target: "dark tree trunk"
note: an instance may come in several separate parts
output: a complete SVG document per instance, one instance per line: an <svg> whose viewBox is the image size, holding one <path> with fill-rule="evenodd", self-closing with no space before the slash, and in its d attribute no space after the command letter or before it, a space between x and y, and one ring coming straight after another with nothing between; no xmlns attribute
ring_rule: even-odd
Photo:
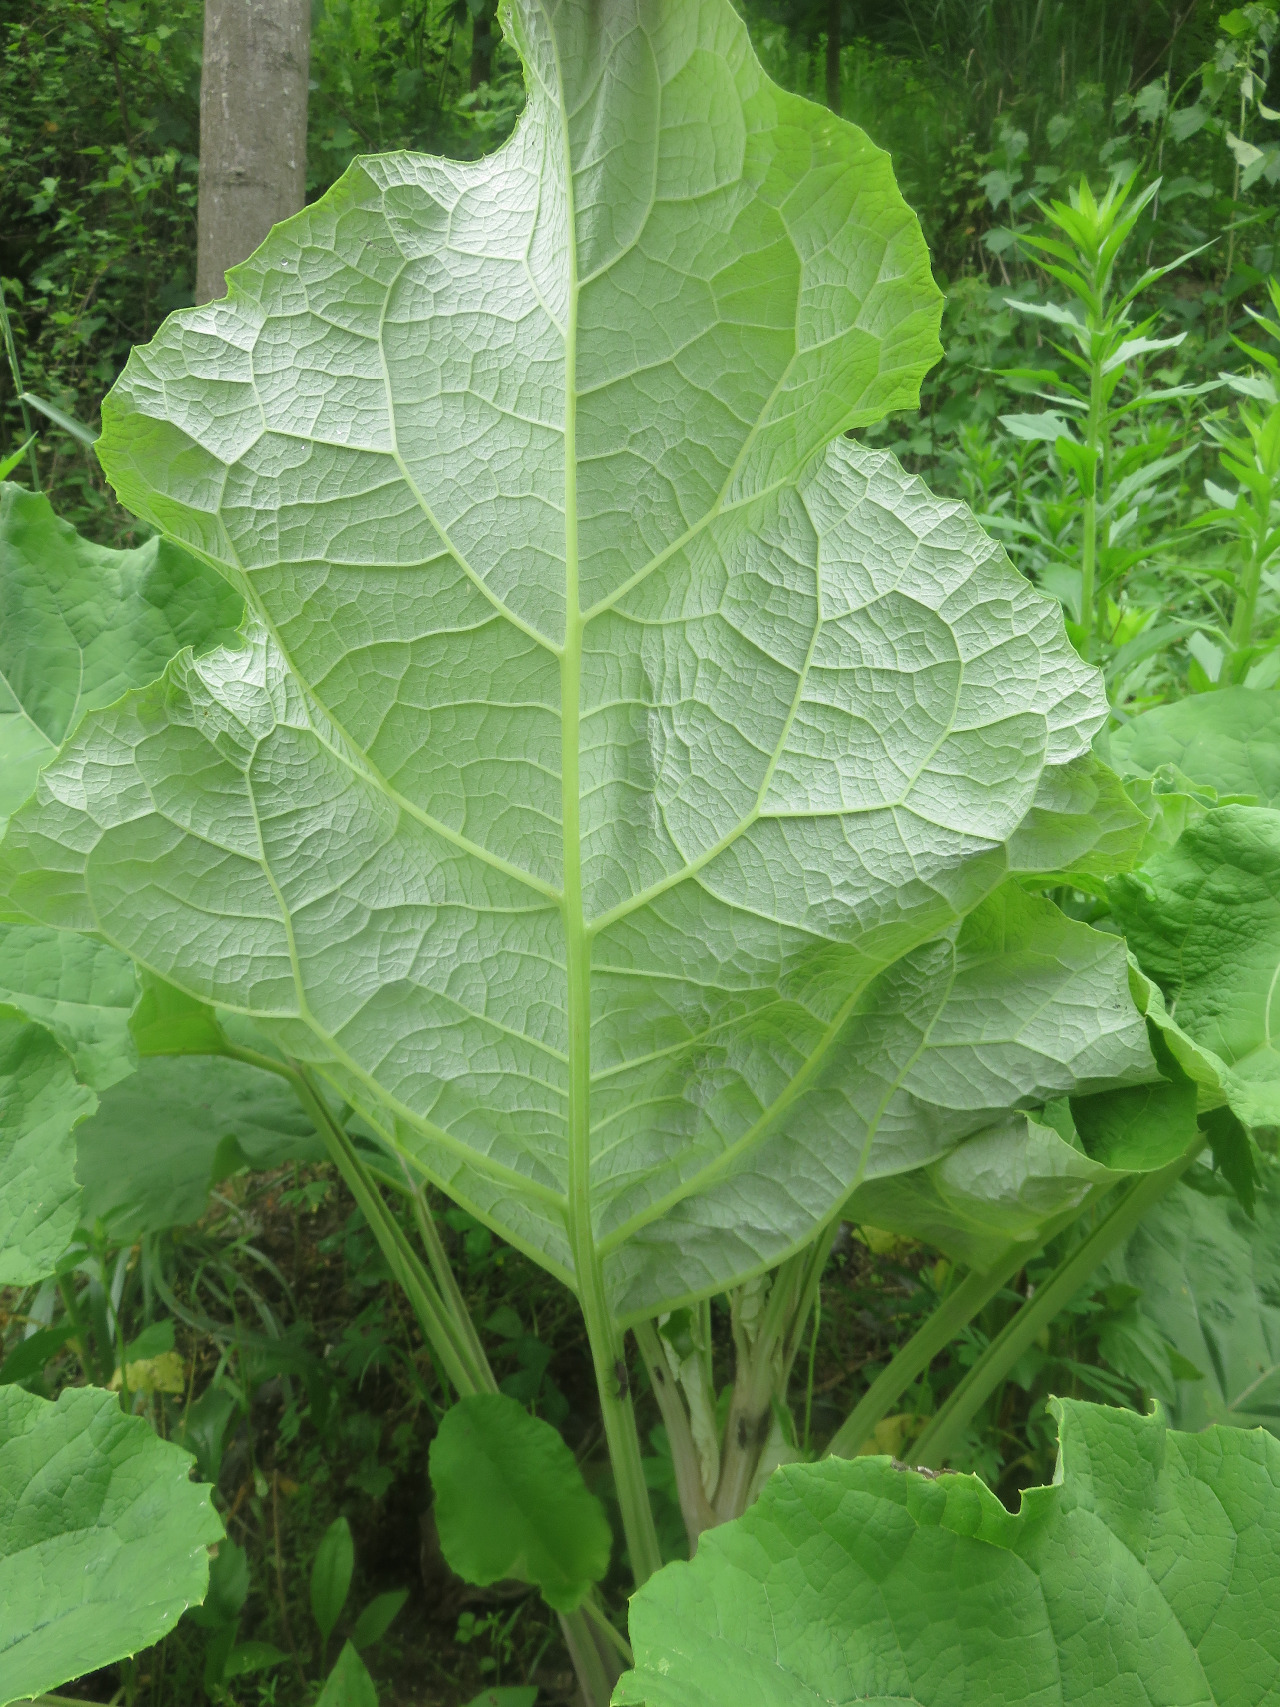
<svg viewBox="0 0 1280 1707"><path fill-rule="evenodd" d="M474 92L481 84L491 82L497 5L497 0L481 0L479 7L472 5L472 40L470 64L470 87Z"/></svg>
<svg viewBox="0 0 1280 1707"><path fill-rule="evenodd" d="M828 0L826 42L826 101L830 109L837 114L841 113L840 61L842 38L842 0Z"/></svg>
<svg viewBox="0 0 1280 1707"><path fill-rule="evenodd" d="M224 295L226 270L246 258L261 242L274 223L300 210L305 201L307 93L309 69L310 0L205 0L204 53L201 89L197 276L196 299L201 303Z"/></svg>

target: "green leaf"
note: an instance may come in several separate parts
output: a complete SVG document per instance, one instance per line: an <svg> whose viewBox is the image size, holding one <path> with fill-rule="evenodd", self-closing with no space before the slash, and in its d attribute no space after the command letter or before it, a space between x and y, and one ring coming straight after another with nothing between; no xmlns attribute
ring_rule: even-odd
<svg viewBox="0 0 1280 1707"><path fill-rule="evenodd" d="M31 447L36 442L37 434L32 434L26 441L17 447L6 456L0 459L0 481L7 481L8 477L20 464Z"/></svg>
<svg viewBox="0 0 1280 1707"><path fill-rule="evenodd" d="M232 274L228 300L178 314L131 363L105 404L101 459L126 504L223 571L252 608L242 647L174 659L163 680L84 722L5 837L0 889L41 923L97 933L201 1001L249 1014L474 1215L627 1320L721 1289L787 1255L836 1211L879 1140L849 1114L875 1105L880 1064L855 1045L875 978L964 917L1016 867L1006 846L1036 801L1045 773L1082 759L1106 712L1099 680L1068 644L1058 607L1023 580L965 510L842 435L914 400L937 351L938 298L918 224L896 190L888 160L858 129L769 83L728 0L619 1L602 28L593 0L512 0L508 25L529 67L529 101L511 142L463 165L401 154L362 161Z"/></svg>
<svg viewBox="0 0 1280 1707"><path fill-rule="evenodd" d="M1248 1133L1230 1107L1219 1107L1202 1116L1201 1124L1208 1138L1215 1168L1230 1186L1246 1214L1253 1215L1256 1203L1256 1189L1259 1179L1256 1155Z"/></svg>
<svg viewBox="0 0 1280 1707"><path fill-rule="evenodd" d="M503 1394L481 1394L462 1399L446 1413L430 1449L429 1468L435 1498L434 1513L444 1556L453 1570L465 1580L483 1587L508 1577L533 1583L556 1611L573 1612L609 1567L611 1532L601 1504L588 1489L570 1449L549 1422L531 1416L515 1400Z"/></svg>
<svg viewBox="0 0 1280 1707"><path fill-rule="evenodd" d="M1098 1347L1108 1365L1120 1375L1168 1407L1176 1404L1179 1380L1203 1380L1203 1373L1196 1369L1171 1346L1148 1316L1134 1302L1107 1316L1098 1332Z"/></svg>
<svg viewBox="0 0 1280 1707"><path fill-rule="evenodd" d="M322 1538L313 1561L310 1577L310 1601L313 1615L321 1633L322 1640L326 1642L334 1629L346 1603L354 1567L354 1547L349 1525L345 1517L340 1516L332 1522Z"/></svg>
<svg viewBox="0 0 1280 1707"><path fill-rule="evenodd" d="M177 1442L195 1457L200 1478L214 1484L218 1481L228 1430L233 1420L242 1410L236 1398L225 1386L215 1382L210 1384L200 1398L186 1408L175 1431ZM221 1550L213 1571L216 1578L221 1556ZM244 1581L247 1595L247 1564ZM244 1597L236 1607L237 1613Z"/></svg>
<svg viewBox="0 0 1280 1707"><path fill-rule="evenodd" d="M228 1052L228 1039L215 1013L210 1007L143 970L140 975L141 994L130 1020L129 1030L140 1054L144 1056L168 1056L190 1054L218 1056Z"/></svg>
<svg viewBox="0 0 1280 1707"><path fill-rule="evenodd" d="M230 1137L237 1147L236 1157L258 1168L274 1167L287 1160L322 1160L326 1152L288 1084L269 1072L233 1059L194 1057L144 1058L136 1075L101 1095L97 1113L76 1131L76 1172L84 1190L81 1216L88 1227L102 1220L115 1242L132 1243L148 1232L195 1222L204 1213L217 1170L220 1148Z"/></svg>
<svg viewBox="0 0 1280 1707"><path fill-rule="evenodd" d="M37 925L0 925L0 999L48 1028L71 1057L79 1079L101 1093L133 1071L138 1058L130 1030L130 1017L139 996L133 964L116 949L90 938Z"/></svg>
<svg viewBox="0 0 1280 1707"><path fill-rule="evenodd" d="M221 1626L215 1630L205 1645L202 1681L206 1693L211 1695L222 1682L226 1666L235 1643L237 1628L235 1624Z"/></svg>
<svg viewBox="0 0 1280 1707"><path fill-rule="evenodd" d="M166 1318L148 1326L126 1346L124 1359L126 1363L154 1358L160 1354L174 1349L174 1326L172 1318Z"/></svg>
<svg viewBox="0 0 1280 1707"><path fill-rule="evenodd" d="M1014 1113L971 1136L939 1160L913 1171L866 1182L849 1198L844 1211L850 1219L933 1244L957 1261L981 1270L1003 1259L1011 1242L1026 1242L1030 1250L1042 1243L1049 1223L1081 1206L1090 1191L1115 1185L1130 1175L1158 1170L1183 1154L1196 1135L1197 1089L1172 1060L1160 1060L1169 1077L1053 1100L1040 1118ZM954 1047L956 1030L980 1016L990 1035L996 985L990 977L982 994L963 982L935 1026L920 1057L927 1060L929 1049ZM1089 998L1065 980L1054 1005L1043 1001L1036 1017L1052 1026L1078 1014ZM1006 966L996 965L1009 979L1002 997L1007 1011L1016 1012L1015 1004L1033 1002L1032 983L1012 953ZM1055 916L1059 936L1098 936L1046 909ZM1009 1101L1015 1101L1016 1083L1010 1086Z"/></svg>
<svg viewBox="0 0 1280 1707"><path fill-rule="evenodd" d="M30 391L22 391L21 402L34 407L57 426L86 446L93 446L97 441L99 435L74 416Z"/></svg>
<svg viewBox="0 0 1280 1707"><path fill-rule="evenodd" d="M254 1640L234 1645L224 1663L222 1670L222 1680L230 1680L273 1667L287 1660L288 1655L272 1644L264 1641Z"/></svg>
<svg viewBox="0 0 1280 1707"><path fill-rule="evenodd" d="M989 1707L994 1704L1143 1702L1144 1707L1254 1707L1276 1701L1280 1666L1280 1498L1280 1443L1261 1432L1171 1433L1160 1419L1071 1401L1053 1401L1061 1429L1056 1484L1027 1490L1015 1516L974 1476L921 1477L882 1458L787 1466L776 1472L746 1516L702 1536L694 1562L666 1566L631 1599L630 1626L637 1668L622 1679L612 1699L622 1707L815 1707L833 1701L909 1701L921 1707Z"/></svg>
<svg viewBox="0 0 1280 1707"><path fill-rule="evenodd" d="M76 1335L71 1321L61 1321L56 1328L38 1328L17 1344L0 1366L0 1385L9 1381L29 1381L42 1373L45 1365Z"/></svg>
<svg viewBox="0 0 1280 1707"><path fill-rule="evenodd" d="M353 1646L360 1649L376 1644L386 1633L408 1598L408 1591L403 1589L380 1594L369 1602L361 1613L352 1630L350 1640Z"/></svg>
<svg viewBox="0 0 1280 1707"><path fill-rule="evenodd" d="M1157 1170L1184 1152L1196 1134L1195 1086L1160 1081L1071 1100L1071 1109L1080 1115L1078 1131L1062 1104L1052 1112L1066 1130L1027 1115L1012 1115L966 1140L939 1161L924 1168L864 1184L849 1199L844 1212L850 1219L932 1244L957 1261L982 1271L1003 1259L1011 1242L1026 1242L1029 1252L1043 1243L1047 1224L1081 1206L1092 1189L1113 1186L1132 1174Z"/></svg>
<svg viewBox="0 0 1280 1707"><path fill-rule="evenodd" d="M73 1131L98 1105L92 1092L77 1082L69 1059L54 1037L10 1008L0 1007L0 1285L28 1285L50 1274L70 1242L78 1223L81 1192L74 1172L75 1146Z"/></svg>
<svg viewBox="0 0 1280 1707"><path fill-rule="evenodd" d="M349 1640L344 1646L316 1702L316 1707L377 1707L377 1691L369 1673L353 1644Z"/></svg>
<svg viewBox="0 0 1280 1707"><path fill-rule="evenodd" d="M49 761L86 710L111 703L126 690L154 680L182 647L207 648L230 639L241 621L242 600L218 575L167 540L153 539L135 550L118 551L83 540L68 523L57 519L45 496L7 483L0 488L0 823L29 794L43 765Z"/></svg>
<svg viewBox="0 0 1280 1707"><path fill-rule="evenodd" d="M509 1687L496 1687L483 1691L469 1703L467 1707L535 1707L538 1693L536 1686L513 1686Z"/></svg>
<svg viewBox="0 0 1280 1707"><path fill-rule="evenodd" d="M1187 829L1173 847L1151 856L1142 872L1114 878L1109 885L1114 912L1144 973L1158 985L1176 1025L1171 1031L1162 1012L1152 1011L1187 1073L1201 1080L1215 1076L1234 1114L1248 1127L1280 1124L1280 1057L1272 1038L1271 1005L1280 965L1280 813L1244 805L1215 808ZM1197 1047L1211 1072L1180 1054L1175 1036L1179 1032Z"/></svg>
<svg viewBox="0 0 1280 1707"><path fill-rule="evenodd" d="M234 1542L224 1539L210 1559L208 1590L202 1604L190 1610L190 1622L201 1628L215 1631L230 1627L233 1633L249 1594L250 1574L247 1552Z"/></svg>
<svg viewBox="0 0 1280 1707"><path fill-rule="evenodd" d="M1037 413L1001 415L998 420L1016 438L1026 441L1055 443L1062 439L1071 440L1075 438L1074 423L1055 411L1048 410Z"/></svg>
<svg viewBox="0 0 1280 1707"><path fill-rule="evenodd" d="M1264 1426L1280 1434L1280 1167L1271 1159L1262 1160L1255 1219L1250 1219L1228 1188L1203 1166L1194 1167L1186 1180L1148 1212L1122 1251L1107 1260L1106 1278L1139 1289L1138 1310L1203 1379L1180 1379L1169 1405L1176 1426L1196 1431L1211 1423L1232 1423L1242 1427Z"/></svg>
<svg viewBox="0 0 1280 1707"><path fill-rule="evenodd" d="M40 1375L51 1358L57 1354L75 1334L75 1328L70 1322L64 1321L54 1328L37 1329L18 1342L0 1366L0 1384L12 1382L24 1383Z"/></svg>
<svg viewBox="0 0 1280 1707"><path fill-rule="evenodd" d="M12 1386L0 1387L0 1607L0 1704L40 1694L133 1653L164 1636L186 1608L204 1598L208 1577L208 1546L223 1534L205 1489L189 1483L189 1456L157 1438L147 1420L123 1415L116 1396L93 1389L67 1389L54 1404Z"/></svg>
<svg viewBox="0 0 1280 1707"><path fill-rule="evenodd" d="M1220 795L1252 795L1261 806L1280 806L1280 693L1242 687L1233 687L1190 697L1147 711L1110 736L1109 758L1123 775L1149 776L1163 765L1172 765L1193 782L1213 789Z"/></svg>
<svg viewBox="0 0 1280 1707"><path fill-rule="evenodd" d="M1072 1097L1070 1104L1072 1118L1081 1143L1090 1156L1117 1174L1151 1172L1165 1167L1186 1151L1196 1136L1198 1100L1195 1083L1180 1070L1176 1062L1159 1049L1156 1056L1167 1076L1139 1086L1113 1088L1093 1095Z"/></svg>

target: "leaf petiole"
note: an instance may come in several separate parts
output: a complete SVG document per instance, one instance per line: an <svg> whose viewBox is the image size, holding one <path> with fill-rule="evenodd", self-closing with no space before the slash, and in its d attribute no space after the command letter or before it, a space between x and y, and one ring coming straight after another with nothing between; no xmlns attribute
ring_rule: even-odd
<svg viewBox="0 0 1280 1707"><path fill-rule="evenodd" d="M1176 1182L1206 1146L1206 1136L1200 1131L1185 1153L1166 1167L1140 1178L1123 1190L1111 1210L1077 1250L1066 1258L1050 1280L1038 1289L990 1344L919 1437L912 1452L916 1462L923 1467L939 1468L955 1449L958 1439L980 1407L1006 1376L1043 1328L1067 1305L1106 1256L1124 1240L1147 1212Z"/></svg>
<svg viewBox="0 0 1280 1707"><path fill-rule="evenodd" d="M497 1391L497 1384L468 1317L465 1330L450 1302L446 1301L387 1206L350 1137L334 1119L324 1099L303 1068L294 1065L285 1071L294 1083L297 1094L324 1139L334 1162L363 1212L377 1242L410 1301L434 1355L459 1395Z"/></svg>

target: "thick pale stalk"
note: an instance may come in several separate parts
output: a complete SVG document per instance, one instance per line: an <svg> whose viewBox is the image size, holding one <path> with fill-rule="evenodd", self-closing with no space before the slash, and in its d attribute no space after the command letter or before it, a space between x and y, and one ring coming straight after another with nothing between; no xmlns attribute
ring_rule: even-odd
<svg viewBox="0 0 1280 1707"><path fill-rule="evenodd" d="M1165 1168L1137 1180L1125 1189L1115 1206L1077 1251L1066 1259L1048 1282L1041 1286L982 1355L915 1443L913 1458L923 1467L940 1467L953 1450L972 1417L1049 1323L1074 1297L1101 1262L1130 1234L1150 1207L1171 1188L1201 1152L1206 1139L1199 1133L1194 1144L1183 1156Z"/></svg>
<svg viewBox="0 0 1280 1707"><path fill-rule="evenodd" d="M609 1455L635 1586L640 1587L662 1564L643 1467L626 1365L624 1336L605 1304L599 1269L585 1276L580 1298L590 1346Z"/></svg>
<svg viewBox="0 0 1280 1707"><path fill-rule="evenodd" d="M815 1305L822 1278L840 1222L834 1218L820 1233L808 1250L798 1287L794 1306L784 1334L776 1396L785 1401L795 1361L802 1343L806 1323Z"/></svg>
<svg viewBox="0 0 1280 1707"><path fill-rule="evenodd" d="M803 1251L777 1269L754 1344L748 1344L747 1335L735 1326L736 1372L721 1461L721 1472L713 1503L717 1523L729 1521L744 1512L766 1440L769 1436L785 1346L809 1272L811 1251Z"/></svg>
<svg viewBox="0 0 1280 1707"><path fill-rule="evenodd" d="M452 1319L476 1366L488 1369L487 1356L447 1255L433 1216L425 1199L421 1183L412 1179L405 1165L404 1170L413 1216L438 1288Z"/></svg>
<svg viewBox="0 0 1280 1707"><path fill-rule="evenodd" d="M561 1628L578 1680L584 1707L608 1707L613 1687L621 1673L616 1650L602 1652L602 1641L587 1613L586 1608L582 1607L571 1613L558 1614Z"/></svg>
<svg viewBox="0 0 1280 1707"><path fill-rule="evenodd" d="M637 1324L634 1331L638 1347L648 1367L651 1384L666 1428L675 1470L678 1497L689 1541L690 1557L694 1553L701 1533L715 1524L716 1518L702 1482L701 1469L686 1407L668 1366L657 1330L651 1322Z"/></svg>

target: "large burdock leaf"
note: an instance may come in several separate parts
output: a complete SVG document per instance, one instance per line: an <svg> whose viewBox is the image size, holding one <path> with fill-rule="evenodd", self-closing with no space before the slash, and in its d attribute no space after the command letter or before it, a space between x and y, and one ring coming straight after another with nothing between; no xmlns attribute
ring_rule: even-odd
<svg viewBox="0 0 1280 1707"><path fill-rule="evenodd" d="M630 1630L637 1668L622 1679L613 1698L618 1707L815 1707L834 1702L910 1702L922 1707L1059 1707L1113 1707L1125 1701L1156 1707L1256 1707L1280 1701L1280 1443L1262 1431L1212 1430L1200 1435L1173 1434L1158 1417L1059 1400L1060 1453L1055 1485L1027 1490L1015 1516L974 1476L921 1477L880 1458L783 1467L744 1517L703 1536L693 1563L667 1565L631 1601Z"/></svg>
<svg viewBox="0 0 1280 1707"><path fill-rule="evenodd" d="M921 235L882 155L858 130L768 83L727 0L513 0L506 18L527 65L528 107L507 146L472 165L398 155L363 161L233 274L228 300L174 316L106 401L100 455L126 503L228 575L254 611L243 647L175 659L164 680L83 724L7 834L3 885L32 918L102 936L194 996L252 1014L294 1056L312 1063L453 1195L604 1308L628 1319L721 1287L784 1257L839 1207L875 1141L845 1126L876 1065L854 1043L874 979L969 912L1027 857L1005 847L1038 800L1037 869L1078 857L1081 840L1053 832L1079 790L1043 788L1046 772L1078 765L1105 713L1098 680L1066 642L1058 608L1021 580L967 512L840 434L910 402L937 351L938 302Z"/></svg>
<svg viewBox="0 0 1280 1707"><path fill-rule="evenodd" d="M78 1223L80 1188L76 1180L73 1128L96 1108L95 1095L77 1082L69 1058L51 1034L11 1008L0 1006L0 1285L26 1285L47 1277L67 1248Z"/></svg>
<svg viewBox="0 0 1280 1707"><path fill-rule="evenodd" d="M1144 972L1158 985L1175 1028L1168 1040L1187 1071L1203 1084L1214 1079L1236 1116L1247 1126L1280 1126L1280 1055L1274 1033L1275 992L1280 972L1280 813L1259 807L1229 806L1213 810L1185 831L1174 846L1151 857L1142 871L1111 880L1112 907ZM1178 1032L1191 1042L1196 1053L1180 1052Z"/></svg>
<svg viewBox="0 0 1280 1707"><path fill-rule="evenodd" d="M146 1420L123 1415L116 1395L93 1389L67 1389L54 1405L13 1385L0 1386L0 1704L28 1698L134 1653L169 1631L187 1607L204 1599L208 1578L208 1545L221 1539L222 1527L209 1502L208 1490L189 1483L190 1456L158 1438Z"/></svg>

